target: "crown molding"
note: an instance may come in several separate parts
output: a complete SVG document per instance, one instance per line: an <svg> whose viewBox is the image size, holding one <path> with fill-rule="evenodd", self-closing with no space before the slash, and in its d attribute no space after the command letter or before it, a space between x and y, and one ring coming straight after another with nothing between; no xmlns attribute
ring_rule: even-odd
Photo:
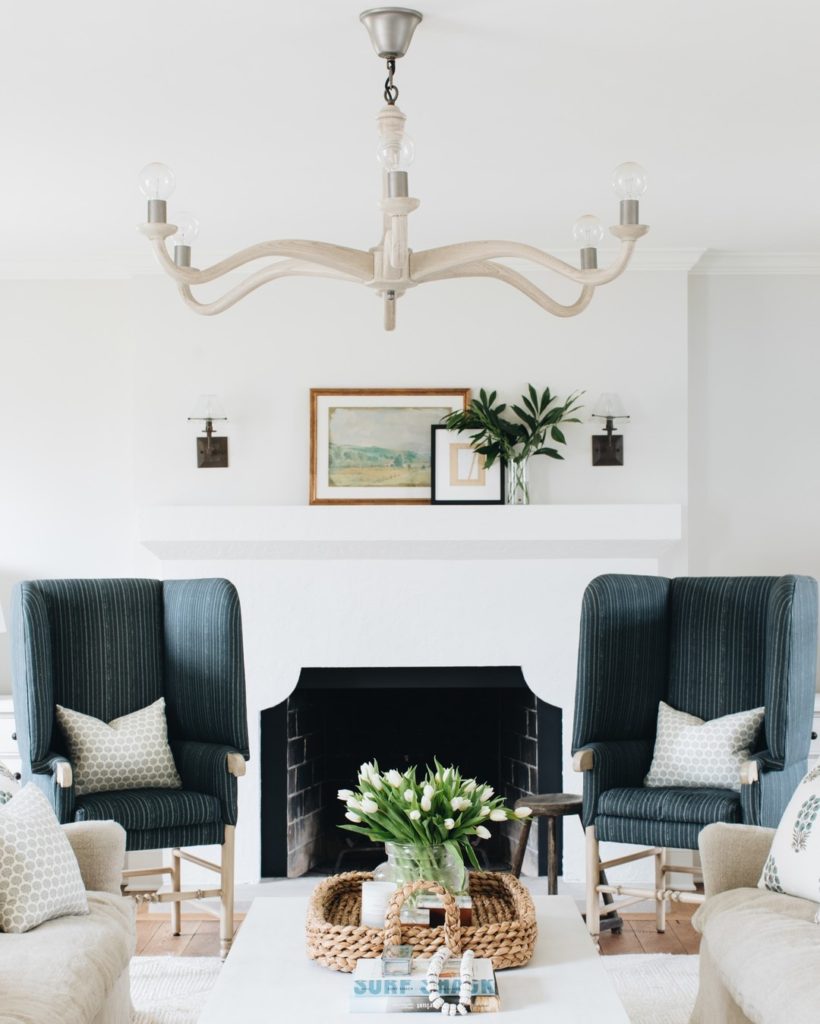
<svg viewBox="0 0 820 1024"><path fill-rule="evenodd" d="M737 252L722 250L707 250L693 267L691 273L698 276L727 275L741 276L746 275L820 275L820 252L769 253Z"/></svg>

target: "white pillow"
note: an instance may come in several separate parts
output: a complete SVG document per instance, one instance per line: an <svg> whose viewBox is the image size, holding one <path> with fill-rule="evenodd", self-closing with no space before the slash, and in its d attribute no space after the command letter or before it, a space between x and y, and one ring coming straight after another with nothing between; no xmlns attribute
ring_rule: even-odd
<svg viewBox="0 0 820 1024"><path fill-rule="evenodd" d="M80 796L92 793L145 788L181 788L181 783L168 741L164 699L160 698L151 705L109 723L57 705L56 715L69 749L76 795Z"/></svg>
<svg viewBox="0 0 820 1024"><path fill-rule="evenodd" d="M817 903L820 898L820 824L817 819L820 811L820 765L810 770L797 787L780 821L758 885L761 888L804 898Z"/></svg>
<svg viewBox="0 0 820 1024"><path fill-rule="evenodd" d="M740 789L740 766L751 757L765 712L763 707L732 714L708 721L674 709L662 701L659 705L656 737L652 763L644 782L646 787L684 787Z"/></svg>
<svg viewBox="0 0 820 1024"><path fill-rule="evenodd" d="M44 922L61 916L88 914L88 907L85 889L75 855L45 795L34 784L29 783L0 808L0 932L26 932Z"/></svg>

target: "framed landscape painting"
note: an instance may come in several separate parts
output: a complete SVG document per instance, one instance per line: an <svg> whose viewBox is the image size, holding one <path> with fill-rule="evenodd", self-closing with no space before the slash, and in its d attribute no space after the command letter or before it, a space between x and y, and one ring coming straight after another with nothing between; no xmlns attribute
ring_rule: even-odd
<svg viewBox="0 0 820 1024"><path fill-rule="evenodd" d="M431 428L451 412L466 409L470 399L470 389L311 389L311 439L310 504L428 504L431 497Z"/></svg>

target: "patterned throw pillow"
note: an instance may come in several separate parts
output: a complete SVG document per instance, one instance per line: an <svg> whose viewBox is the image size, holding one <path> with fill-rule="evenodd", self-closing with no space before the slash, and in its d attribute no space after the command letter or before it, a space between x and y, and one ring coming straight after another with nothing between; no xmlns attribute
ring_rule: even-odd
<svg viewBox="0 0 820 1024"><path fill-rule="evenodd" d="M80 796L92 793L141 788L181 788L181 783L168 741L164 699L160 698L151 705L109 723L57 705L56 716L69 748L76 794Z"/></svg>
<svg viewBox="0 0 820 1024"><path fill-rule="evenodd" d="M7 803L20 788L19 784L14 774L4 763L0 761L0 805Z"/></svg>
<svg viewBox="0 0 820 1024"><path fill-rule="evenodd" d="M758 885L772 891L800 897L820 903L820 822L817 817L820 812L820 765L809 771L798 786L786 808L778 827Z"/></svg>
<svg viewBox="0 0 820 1024"><path fill-rule="evenodd" d="M751 757L764 716L765 709L761 707L706 721L690 714L676 710L661 701L659 705L656 737L652 763L644 782L646 787L683 787L740 789L740 766Z"/></svg>
<svg viewBox="0 0 820 1024"><path fill-rule="evenodd" d="M47 799L34 784L29 783L0 809L0 932L25 932L48 920L62 916L88 914L86 894L76 857L66 836L62 830Z"/></svg>

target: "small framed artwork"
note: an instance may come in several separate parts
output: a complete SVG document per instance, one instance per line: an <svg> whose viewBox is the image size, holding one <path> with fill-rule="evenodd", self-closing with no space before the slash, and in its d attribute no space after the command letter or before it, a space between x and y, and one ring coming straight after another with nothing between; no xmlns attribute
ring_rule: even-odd
<svg viewBox="0 0 820 1024"><path fill-rule="evenodd" d="M466 409L470 400L470 389L310 389L311 413L310 504L428 504L431 499L431 428L452 412Z"/></svg>
<svg viewBox="0 0 820 1024"><path fill-rule="evenodd" d="M486 469L485 458L471 447L468 433L449 430L444 425L434 425L431 429L432 504L504 504L504 464L497 459L490 468Z"/></svg>

